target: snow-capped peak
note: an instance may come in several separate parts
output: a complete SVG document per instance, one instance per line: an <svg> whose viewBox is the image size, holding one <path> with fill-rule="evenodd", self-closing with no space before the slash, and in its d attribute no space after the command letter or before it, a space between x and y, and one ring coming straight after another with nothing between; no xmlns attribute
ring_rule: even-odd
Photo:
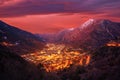
<svg viewBox="0 0 120 80"><path fill-rule="evenodd" d="M96 20L92 19L90 19L84 23L83 24L81 27L82 29L88 26L89 25L94 24L92 23Z"/></svg>
<svg viewBox="0 0 120 80"><path fill-rule="evenodd" d="M70 28L67 30L72 31L74 30L74 28Z"/></svg>

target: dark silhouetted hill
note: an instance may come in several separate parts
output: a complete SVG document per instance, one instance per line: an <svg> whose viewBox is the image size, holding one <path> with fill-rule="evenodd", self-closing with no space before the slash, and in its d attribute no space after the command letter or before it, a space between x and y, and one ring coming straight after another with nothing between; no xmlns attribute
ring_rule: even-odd
<svg viewBox="0 0 120 80"><path fill-rule="evenodd" d="M33 65L34 64L29 63L22 58L16 54L10 52L6 50L3 49L6 47L0 46L0 80L43 80L43 77L44 71L39 69Z"/></svg>
<svg viewBox="0 0 120 80"><path fill-rule="evenodd" d="M44 42L42 38L38 38L33 34L17 28L9 25L5 23L2 21L0 21L0 45L5 46L11 50L13 52L18 54L22 54L27 53L34 52L34 51L42 49L44 45Z"/></svg>

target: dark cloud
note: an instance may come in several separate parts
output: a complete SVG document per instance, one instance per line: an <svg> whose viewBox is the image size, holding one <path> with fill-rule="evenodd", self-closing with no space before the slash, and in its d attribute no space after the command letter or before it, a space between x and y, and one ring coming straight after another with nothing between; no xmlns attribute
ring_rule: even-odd
<svg viewBox="0 0 120 80"><path fill-rule="evenodd" d="M0 17L10 17L31 15L40 14L46 14L61 13L72 14L72 13L89 14L104 14L114 16L117 14L120 14L120 9L119 11L120 5L120 0L20 0L23 2L17 3L13 5L0 6ZM7 0L0 0L1 5L2 4L6 1L9 1Z"/></svg>

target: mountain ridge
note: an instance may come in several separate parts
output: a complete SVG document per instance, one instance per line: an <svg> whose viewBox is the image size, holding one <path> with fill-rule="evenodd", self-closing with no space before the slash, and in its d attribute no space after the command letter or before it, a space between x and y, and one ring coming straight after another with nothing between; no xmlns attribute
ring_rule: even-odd
<svg viewBox="0 0 120 80"><path fill-rule="evenodd" d="M36 52L34 51L42 49L45 43L44 42L42 38L39 38L37 37L33 34L24 30L22 30L13 26L9 25L6 23L2 21L0 21L0 45L6 46L8 48L15 53L20 54L28 53L32 52Z"/></svg>
<svg viewBox="0 0 120 80"><path fill-rule="evenodd" d="M84 23L80 26L76 28L74 28L71 30L67 29L59 32L54 35L51 36L54 36L54 40L53 38L51 42L50 39L51 41L50 36L49 34L49 38L48 38L44 36L42 37L44 37L48 40L45 40L51 43L59 43L57 44L61 43L65 44L70 45L77 48L80 47L82 47L84 49L90 50L98 47L103 45L108 42L112 40L116 40L120 38L120 23L113 22L109 20L105 19L90 19Z"/></svg>

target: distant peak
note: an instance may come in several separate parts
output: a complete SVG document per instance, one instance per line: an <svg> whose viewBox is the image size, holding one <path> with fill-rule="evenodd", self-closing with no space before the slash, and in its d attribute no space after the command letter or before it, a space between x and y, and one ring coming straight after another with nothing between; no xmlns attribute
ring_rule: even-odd
<svg viewBox="0 0 120 80"><path fill-rule="evenodd" d="M84 23L83 24L81 27L81 28L85 28L89 25L93 24L95 20L96 19L90 19Z"/></svg>
<svg viewBox="0 0 120 80"><path fill-rule="evenodd" d="M111 23L112 21L105 19L103 19L102 21L101 19L102 23Z"/></svg>
<svg viewBox="0 0 120 80"><path fill-rule="evenodd" d="M105 19L91 19L87 20L85 23L84 22L80 28L81 29L83 29L91 25L96 24L108 24L112 22L112 21Z"/></svg>
<svg viewBox="0 0 120 80"><path fill-rule="evenodd" d="M74 30L74 28L70 28L67 30L72 31Z"/></svg>
<svg viewBox="0 0 120 80"><path fill-rule="evenodd" d="M106 19L89 19L88 21L92 20L94 23L105 22L112 22L110 20Z"/></svg>

